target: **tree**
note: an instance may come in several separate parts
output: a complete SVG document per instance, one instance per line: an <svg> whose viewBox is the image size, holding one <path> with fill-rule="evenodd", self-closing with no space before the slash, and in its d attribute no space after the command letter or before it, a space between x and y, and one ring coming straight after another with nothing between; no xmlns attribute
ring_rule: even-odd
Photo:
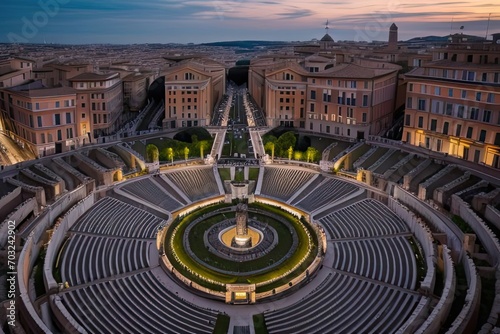
<svg viewBox="0 0 500 334"><path fill-rule="evenodd" d="M292 146L291 145L287 151L288 153L288 159L291 160L293 155L293 153L294 151Z"/></svg>
<svg viewBox="0 0 500 334"><path fill-rule="evenodd" d="M273 162L274 160L275 144L275 142L271 141L269 141L265 144L264 149L265 147L265 151L270 151L271 153L271 158Z"/></svg>
<svg viewBox="0 0 500 334"><path fill-rule="evenodd" d="M319 151L313 147L311 147L311 146L307 148L306 153L306 158L307 162L313 162L317 160L319 155Z"/></svg>
<svg viewBox="0 0 500 334"><path fill-rule="evenodd" d="M204 151L205 149L209 149L209 142L205 140L201 140L203 141L199 141L198 144L200 151L200 156L203 160L204 155Z"/></svg>
<svg viewBox="0 0 500 334"><path fill-rule="evenodd" d="M280 156L284 156L289 148L290 147L294 148L296 143L296 139L295 134L293 131L288 131L280 136L277 141L276 146L278 150L278 153Z"/></svg>
<svg viewBox="0 0 500 334"><path fill-rule="evenodd" d="M167 159L171 161L171 162L173 166L174 152L174 151L172 147L168 147L170 148L167 148Z"/></svg>
<svg viewBox="0 0 500 334"><path fill-rule="evenodd" d="M188 160L189 154L190 151L188 147L186 146L184 149L184 156L186 161Z"/></svg>
<svg viewBox="0 0 500 334"><path fill-rule="evenodd" d="M154 163L159 161L159 151L157 146L153 144L148 144L146 147L146 162L150 163Z"/></svg>

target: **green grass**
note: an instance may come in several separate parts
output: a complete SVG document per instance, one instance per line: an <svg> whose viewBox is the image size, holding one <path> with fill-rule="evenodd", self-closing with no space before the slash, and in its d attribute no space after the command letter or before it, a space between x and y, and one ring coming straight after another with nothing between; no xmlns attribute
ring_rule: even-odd
<svg viewBox="0 0 500 334"><path fill-rule="evenodd" d="M248 134L244 132L240 132L242 138L235 138L234 132L230 131L232 132L227 132L225 140L229 140L229 144L224 144L222 152L222 157L234 157L234 153L246 154L248 157Z"/></svg>
<svg viewBox="0 0 500 334"><path fill-rule="evenodd" d="M231 180L230 173L230 169L228 168L218 168L219 174L222 180L223 181L227 180Z"/></svg>
<svg viewBox="0 0 500 334"><path fill-rule="evenodd" d="M242 169L236 168L235 173L235 180L233 181L240 182L241 182L245 181L244 174L244 170Z"/></svg>
<svg viewBox="0 0 500 334"><path fill-rule="evenodd" d="M268 281L292 269L297 263L306 258L301 266L280 280L258 288L258 292L267 291L288 282L302 272L313 262L317 252L317 239L313 238L312 252L308 255L309 247L309 242L306 231L302 226L310 230L311 235L315 235L311 227L307 224L302 225L297 218L285 211L278 208L254 202L250 207L256 207L281 216L291 222L293 226L298 226L302 228L295 228L299 242L295 253L278 267L252 276L237 276L224 274L203 266L190 257L183 246L183 236L189 223L204 214L228 205L220 204L201 209L177 220L171 226L167 231L165 241L166 253L170 261L178 271L188 278L203 286L216 291L225 291L225 286L207 281L206 279L225 284L244 283L256 283ZM240 271L239 263L220 258L209 252L199 240L203 240L203 232L210 226L224 218L211 217L193 227L189 236L191 249L200 259L210 262L211 266L231 271ZM292 243L289 230L279 222L270 217L250 212L252 216L257 215L260 220L268 223L276 229L280 239L280 246L262 258L245 262L244 267L247 271L260 269L264 268L271 263L279 260L288 252ZM179 226L174 239L172 237L175 226ZM174 251L181 263L177 262L173 255ZM286 239L286 234L288 234L288 245ZM231 217L228 212L225 217Z"/></svg>
<svg viewBox="0 0 500 334"><path fill-rule="evenodd" d="M268 224L277 231L280 242L280 247L277 247L267 255L257 259L245 262L243 266L239 267L238 263L224 258L219 257L212 253L205 248L204 244L198 241L203 239L204 232L213 225L227 218L233 218L235 213L227 213L211 217L193 227L189 236L189 240L193 253L199 258L209 263L213 266L222 270L229 271L234 271L245 272L264 269L269 265L278 261L285 256L292 245L292 240L289 229L278 221L270 217L250 212L249 213L250 217L255 217L260 221Z"/></svg>
<svg viewBox="0 0 500 334"><path fill-rule="evenodd" d="M230 321L230 317L228 315L220 313L217 317L216 323L213 332L213 334L224 334L228 333Z"/></svg>
<svg viewBox="0 0 500 334"><path fill-rule="evenodd" d="M254 181L258 180L259 173L260 169L258 168L250 168L249 171L249 180L256 180Z"/></svg>
<svg viewBox="0 0 500 334"><path fill-rule="evenodd" d="M265 319L263 314L257 314L253 315L253 322L254 324L255 334L268 334L267 325L266 327Z"/></svg>

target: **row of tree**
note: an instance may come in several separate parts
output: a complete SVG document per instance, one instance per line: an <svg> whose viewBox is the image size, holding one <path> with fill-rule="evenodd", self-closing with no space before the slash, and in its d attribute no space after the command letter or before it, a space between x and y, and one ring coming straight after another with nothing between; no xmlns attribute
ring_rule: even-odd
<svg viewBox="0 0 500 334"><path fill-rule="evenodd" d="M321 159L320 152L316 148L309 146L305 151L301 151L296 149L297 139L295 133L292 131L288 131L277 137L273 135L265 135L263 138L264 147L267 154L271 155L272 160L274 160L274 157L287 158L290 160L294 160L310 162L316 162Z"/></svg>
<svg viewBox="0 0 500 334"><path fill-rule="evenodd" d="M148 144L146 147L146 161L149 163L161 161L173 162L175 160L188 159L191 157L197 157L197 153L199 152L199 157L203 159L206 153L211 148L213 140L198 140L197 136L193 135L190 143L170 139L166 139L161 148L154 144Z"/></svg>

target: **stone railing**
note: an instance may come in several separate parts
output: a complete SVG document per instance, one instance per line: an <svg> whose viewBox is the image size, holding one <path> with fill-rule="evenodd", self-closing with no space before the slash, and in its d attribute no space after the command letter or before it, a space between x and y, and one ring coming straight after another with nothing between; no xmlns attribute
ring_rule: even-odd
<svg viewBox="0 0 500 334"><path fill-rule="evenodd" d="M396 150L394 149L389 149L383 156L378 159L375 163L368 167L368 169L373 171L375 170L387 160Z"/></svg>
<svg viewBox="0 0 500 334"><path fill-rule="evenodd" d="M368 151L356 161L353 164L353 168L354 170L358 169L360 165L361 165L376 151L378 147L374 146L372 147L371 147L369 151Z"/></svg>
<svg viewBox="0 0 500 334"><path fill-rule="evenodd" d="M488 204L485 210L485 218L497 228L500 229L500 211L493 206Z"/></svg>

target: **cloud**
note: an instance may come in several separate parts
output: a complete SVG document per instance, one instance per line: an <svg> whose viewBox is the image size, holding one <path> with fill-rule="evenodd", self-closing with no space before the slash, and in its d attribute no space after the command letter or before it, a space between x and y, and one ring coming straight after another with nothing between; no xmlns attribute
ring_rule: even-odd
<svg viewBox="0 0 500 334"><path fill-rule="evenodd" d="M305 17L313 15L314 13L313 11L306 9L295 9L287 12L281 13L279 13L275 14L283 19L293 19Z"/></svg>

